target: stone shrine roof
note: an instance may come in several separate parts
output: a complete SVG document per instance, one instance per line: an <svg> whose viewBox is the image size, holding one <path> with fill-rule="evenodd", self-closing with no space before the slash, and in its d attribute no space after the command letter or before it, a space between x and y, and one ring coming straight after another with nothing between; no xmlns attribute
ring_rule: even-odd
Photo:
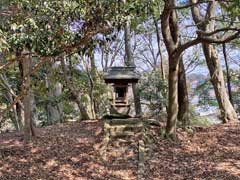
<svg viewBox="0 0 240 180"><path fill-rule="evenodd" d="M137 68L130 66L132 67L127 66L129 67L110 67L104 74L104 79L106 83L135 83L139 81L140 75L134 70Z"/></svg>

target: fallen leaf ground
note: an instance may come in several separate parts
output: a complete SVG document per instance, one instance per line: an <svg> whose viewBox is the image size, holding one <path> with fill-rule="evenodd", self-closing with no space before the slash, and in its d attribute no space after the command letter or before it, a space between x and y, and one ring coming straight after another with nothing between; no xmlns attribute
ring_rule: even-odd
<svg viewBox="0 0 240 180"><path fill-rule="evenodd" d="M27 179L34 180L132 180L137 179L138 161L138 140L134 137L127 139L114 139L109 144L104 157L99 154L102 143L103 136L102 121L85 121L78 123L69 123L51 126L45 128L37 129L38 137L34 138L32 143L27 145L23 143L22 134L16 133L8 133L0 134L0 180L23 180ZM199 127L195 127L194 132L190 134L180 130L178 132L178 141L165 140L160 137L159 129L155 127L151 130L154 142L153 151L150 158L145 161L144 175L145 179L164 180L189 180L193 179L200 180L206 179L217 180L225 179L230 180L240 179L240 124L233 124L231 125L216 125L207 128Z"/></svg>

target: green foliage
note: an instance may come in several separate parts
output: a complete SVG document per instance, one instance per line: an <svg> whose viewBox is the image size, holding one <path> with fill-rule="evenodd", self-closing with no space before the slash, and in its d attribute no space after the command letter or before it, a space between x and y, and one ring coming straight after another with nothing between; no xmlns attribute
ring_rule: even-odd
<svg viewBox="0 0 240 180"><path fill-rule="evenodd" d="M95 82L93 93L93 97L95 102L97 106L97 111L98 117L102 117L102 116L107 114L109 107L110 103L108 97L108 91L109 93L111 89L107 86L103 80L103 78L102 74L99 75L101 76L97 78Z"/></svg>
<svg viewBox="0 0 240 180"><path fill-rule="evenodd" d="M17 50L22 50L26 48L30 49L34 53L42 55L50 55L55 56L60 54L64 51L85 51L85 47L90 47L98 41L94 37L97 33L106 34L110 34L114 28L119 28L126 20L126 18L131 18L133 27L135 27L141 22L149 16L152 11L156 12L155 7L159 7L159 1L151 0L131 0L124 3L117 2L113 0L103 0L99 1L91 0L87 1L83 0L66 0L62 1L56 0L43 0L39 1L25 0L11 0L10 3L4 3L9 11L12 11L10 16L6 16L0 24L0 29L1 30L7 33L7 39L3 38L0 32L0 43L8 44L12 51ZM74 48L82 39L86 38L86 34L92 32L94 33L84 42L81 49Z"/></svg>
<svg viewBox="0 0 240 180"><path fill-rule="evenodd" d="M0 36L1 43L7 41L12 51L17 50L22 50L26 48L30 49L34 53L42 55L58 55L64 51L70 51L81 39L85 38L86 33L93 32L93 36L98 32L109 33L112 31L103 31L102 29L111 28L111 21L115 20L115 10L118 5L115 1L109 1L105 0L101 1L89 0L91 1L77 0L66 0L62 1L54 0L49 1L47 0L36 1L28 0L13 0L8 5L6 2L6 9L10 11L11 15L4 17L0 24L0 30L6 32L9 39L5 40ZM91 41L87 41L83 44L86 46Z"/></svg>
<svg viewBox="0 0 240 180"><path fill-rule="evenodd" d="M161 73L158 71L151 71L153 72L148 72L143 74L140 81L139 86L138 86L141 98L146 102L146 104L153 115L156 115L163 110L164 107L166 107L167 101L167 92L166 94L167 85L165 81L163 81L161 77Z"/></svg>
<svg viewBox="0 0 240 180"><path fill-rule="evenodd" d="M69 101L65 101L63 108L63 110L64 114L69 115L77 115L77 113L74 108L73 104L69 103Z"/></svg>
<svg viewBox="0 0 240 180"><path fill-rule="evenodd" d="M227 11L231 13L231 17L233 18L234 17L238 17L240 12L240 1L238 0L234 0L226 4L225 3L221 3L222 7L227 10Z"/></svg>
<svg viewBox="0 0 240 180"><path fill-rule="evenodd" d="M135 27L139 24L145 20L149 18L149 16L155 16L157 19L160 18L160 12L163 1L155 0L130 0L125 3L126 4L121 4L122 7L120 11L120 15L123 17L119 18L124 21L127 20L124 18L130 18L132 22L131 23L133 27Z"/></svg>
<svg viewBox="0 0 240 180"><path fill-rule="evenodd" d="M207 118L205 117L201 117L198 115L197 114L194 106L190 106L189 112L190 114L190 126L202 126L206 127L210 125L210 124Z"/></svg>
<svg viewBox="0 0 240 180"><path fill-rule="evenodd" d="M194 93L196 95L198 95L199 99L198 104L199 102L199 105L207 106L211 105L209 106L216 106L218 105L216 100L215 95L213 98L210 94L211 91L213 91L213 88L210 82L210 80L205 80L205 81L197 85L196 89Z"/></svg>
<svg viewBox="0 0 240 180"><path fill-rule="evenodd" d="M192 121L190 122L191 126L202 126L206 127L210 126L210 124L207 118L201 117L196 117L190 120Z"/></svg>
<svg viewBox="0 0 240 180"><path fill-rule="evenodd" d="M240 72L238 71L233 71L231 74L232 89L233 103L234 104L236 109L239 114L240 112L240 95L239 97L240 91Z"/></svg>

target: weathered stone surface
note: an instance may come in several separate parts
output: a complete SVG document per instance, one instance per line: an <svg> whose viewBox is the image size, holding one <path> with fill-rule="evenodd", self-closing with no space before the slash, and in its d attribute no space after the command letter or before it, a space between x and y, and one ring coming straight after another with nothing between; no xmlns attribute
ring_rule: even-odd
<svg viewBox="0 0 240 180"><path fill-rule="evenodd" d="M104 74L104 79L106 83L123 83L121 82L128 83L135 83L139 81L140 75L135 71L135 67L131 67L127 66L129 67L110 67Z"/></svg>

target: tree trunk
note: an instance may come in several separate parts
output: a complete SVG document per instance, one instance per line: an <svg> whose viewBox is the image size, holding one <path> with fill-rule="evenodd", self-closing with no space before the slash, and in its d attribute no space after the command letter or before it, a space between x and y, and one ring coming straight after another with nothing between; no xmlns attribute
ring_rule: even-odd
<svg viewBox="0 0 240 180"><path fill-rule="evenodd" d="M225 85L223 73L220 62L218 57L217 52L213 46L205 43L203 43L203 50L207 63L211 78L211 82L214 88L215 93L218 103L221 115L221 118L223 123L227 123L231 121L237 121L237 115L229 99Z"/></svg>
<svg viewBox="0 0 240 180"><path fill-rule="evenodd" d="M15 104L12 108L12 114L11 119L14 126L16 130L16 131L20 131L21 129L18 118L16 107L16 106ZM14 99L12 95L9 91L5 91L5 96L7 100L9 103L10 104L12 104L14 101Z"/></svg>
<svg viewBox="0 0 240 180"><path fill-rule="evenodd" d="M0 74L0 78L1 84L5 90L6 92L6 97L7 101L11 104L14 102L14 98L16 98L16 95L10 85L7 78L5 73L1 73L3 74ZM23 129L23 125L18 116L17 110L17 106L15 104L12 108L12 111L13 117L11 118L15 128L17 131L21 131Z"/></svg>
<svg viewBox="0 0 240 180"><path fill-rule="evenodd" d="M22 103L22 107L19 102L17 103L16 104L16 108L18 119L20 126L21 131L23 131L24 127L24 123L23 125L24 121L24 110L23 105Z"/></svg>
<svg viewBox="0 0 240 180"><path fill-rule="evenodd" d="M180 47L180 43L179 28L178 26L176 10L169 8L175 5L175 0L170 0L165 2L163 11L161 17L161 24L163 39L167 49L168 55L169 66L168 85L168 115L166 129L166 137L175 138L176 134L176 126L178 114L178 107L179 109L178 100L178 80L179 64L181 57L181 53L179 54L175 54L176 50Z"/></svg>
<svg viewBox="0 0 240 180"><path fill-rule="evenodd" d="M135 68L135 64L134 61L132 57L131 46L131 37L130 24L130 20L128 20L125 25L124 30L125 48L125 64L128 66L134 66ZM141 104L139 92L138 92L136 84L133 83L132 86L134 100L135 110L136 116L141 116L142 111L141 108Z"/></svg>
<svg viewBox="0 0 240 180"><path fill-rule="evenodd" d="M30 77L31 59L31 55L28 55L25 59L21 59L22 75L22 91L24 95L23 99L24 113L24 138L26 142L31 141L32 136L34 136L35 135L34 130L32 125L31 110L31 105L30 86Z"/></svg>
<svg viewBox="0 0 240 180"><path fill-rule="evenodd" d="M30 101L31 105L31 115L32 123L36 128L36 126L38 123L38 114L36 102L34 93L31 89L30 91L30 95L31 103Z"/></svg>
<svg viewBox="0 0 240 180"><path fill-rule="evenodd" d="M178 121L181 122L183 127L185 128L189 123L189 105L188 92L186 76L185 68L184 65L183 60L181 57L179 64L178 81L178 102L179 106L178 111Z"/></svg>
<svg viewBox="0 0 240 180"><path fill-rule="evenodd" d="M166 79L166 78L164 66L164 58L162 52L161 45L160 41L161 41L160 37L160 33L158 27L158 22L155 17L153 18L156 31L157 41L158 46L158 50L160 57L160 67L162 79L164 82Z"/></svg>
<svg viewBox="0 0 240 180"><path fill-rule="evenodd" d="M62 103L58 102L57 99L62 93L62 85L60 82L56 82L54 73L53 73L56 68L57 68L57 64L55 62L51 62L50 67L49 65L48 72L46 78L46 86L48 90L48 96L50 100L47 104L47 109L48 124L55 124L61 122L63 122L63 107Z"/></svg>
<svg viewBox="0 0 240 180"><path fill-rule="evenodd" d="M233 105L232 93L231 86L231 76L229 71L229 67L227 54L226 49L226 45L225 43L221 46L223 46L223 50L224 58L226 69L227 84L229 99L232 105Z"/></svg>
<svg viewBox="0 0 240 180"><path fill-rule="evenodd" d="M24 130L24 107L22 102L18 102L17 104L16 102L16 108L19 121L20 123L21 121L22 127L21 129ZM23 70L21 61L18 58L18 63L20 74L19 81L17 81L17 91L21 92L22 90L23 73ZM17 52L16 55L16 57L19 57L21 54Z"/></svg>
<svg viewBox="0 0 240 180"><path fill-rule="evenodd" d="M225 85L223 73L217 52L214 47L215 46L203 42L202 45L207 64L210 74L211 78L211 82L214 88L215 93L218 103L221 115L222 121L224 123L225 123L238 120L237 119L237 115L229 99ZM216 3L215 1L210 1L208 4L207 10L205 16L201 15L200 10L197 6L193 6L191 9L193 19L199 30L209 32L214 31L215 28L214 23L213 17L215 17ZM196 0L191 0L191 3L195 3L198 1Z"/></svg>
<svg viewBox="0 0 240 180"><path fill-rule="evenodd" d="M12 121L16 130L19 131L20 131L24 128L23 127L20 121L19 120L17 112L16 106L15 104L12 108L12 110L13 116ZM12 95L8 92L7 93L8 99L10 104L14 102L14 99Z"/></svg>
<svg viewBox="0 0 240 180"><path fill-rule="evenodd" d="M176 132L176 127L178 112L178 74L178 70L179 66L177 65L180 63L172 63L171 59L170 61L169 59L169 69L168 86L169 91L168 96L168 116L166 128L166 136L171 138L175 138ZM177 58L176 61L178 61Z"/></svg>
<svg viewBox="0 0 240 180"><path fill-rule="evenodd" d="M78 94L77 90L74 85L73 82L72 83L69 77L68 78L67 70L64 60L63 56L62 58L61 56L61 63L63 72L63 76L68 88L75 100L75 101L77 104L80 111L81 116L81 120L85 120L90 119L90 118L87 112L85 107L83 105L81 101L81 99Z"/></svg>
<svg viewBox="0 0 240 180"><path fill-rule="evenodd" d="M97 80L97 71L95 63L94 55L93 51L91 51L91 55L89 55L91 68L90 73L88 72L90 84L90 94L91 106L91 110L93 119L94 119L98 118L96 117L97 113L97 103L94 96L95 84Z"/></svg>

